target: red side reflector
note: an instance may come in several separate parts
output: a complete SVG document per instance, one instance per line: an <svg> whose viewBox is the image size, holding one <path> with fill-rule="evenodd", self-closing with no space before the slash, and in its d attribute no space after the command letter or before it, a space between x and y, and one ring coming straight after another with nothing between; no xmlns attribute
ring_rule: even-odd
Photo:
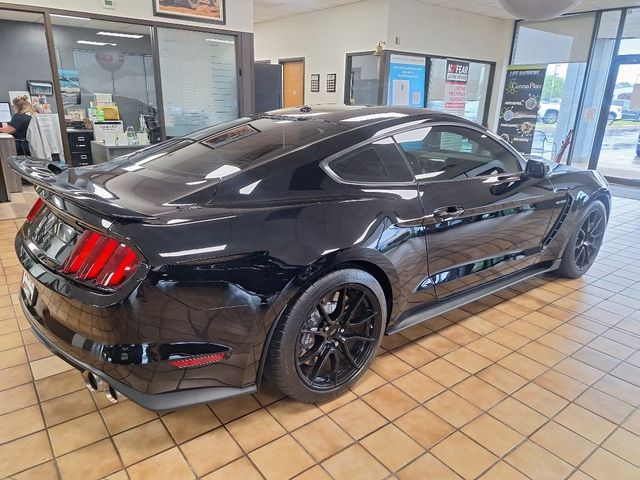
<svg viewBox="0 0 640 480"><path fill-rule="evenodd" d="M26 218L27 222L31 223L40 211L44 205L43 199L39 198L38 199L32 207L28 214Z"/></svg>
<svg viewBox="0 0 640 480"><path fill-rule="evenodd" d="M72 274L76 280L85 281L92 281L97 287L110 288L116 287L131 276L136 270L141 261L132 249L119 241L91 230L86 230L79 237L74 248L63 264L61 270L64 274Z"/></svg>
<svg viewBox="0 0 640 480"><path fill-rule="evenodd" d="M168 361L171 365L177 368L185 368L202 366L217 363L223 360L227 357L227 352L217 352L219 353L201 355L195 356L174 360Z"/></svg>

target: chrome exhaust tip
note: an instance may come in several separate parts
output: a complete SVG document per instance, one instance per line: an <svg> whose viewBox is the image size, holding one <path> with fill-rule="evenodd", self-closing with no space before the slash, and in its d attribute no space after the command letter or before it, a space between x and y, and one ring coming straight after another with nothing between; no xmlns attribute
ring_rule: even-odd
<svg viewBox="0 0 640 480"><path fill-rule="evenodd" d="M107 399L112 403L117 403L119 399L119 392L118 392L111 386L107 385L105 389L105 394Z"/></svg>
<svg viewBox="0 0 640 480"><path fill-rule="evenodd" d="M102 380L91 372L89 371L84 371L82 375L86 386L90 391L95 392L101 390L102 386Z"/></svg>

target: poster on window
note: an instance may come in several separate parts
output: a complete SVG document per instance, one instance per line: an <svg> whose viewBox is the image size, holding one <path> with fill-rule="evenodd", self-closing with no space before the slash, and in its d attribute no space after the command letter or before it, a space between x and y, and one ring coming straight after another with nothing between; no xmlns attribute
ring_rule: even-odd
<svg viewBox="0 0 640 480"><path fill-rule="evenodd" d="M497 133L518 151L524 154L530 154L532 148L537 119L546 71L546 65L529 65L527 66L512 66L508 67Z"/></svg>
<svg viewBox="0 0 640 480"><path fill-rule="evenodd" d="M445 87L444 92L444 111L456 115L463 117L465 112L466 96L469 73L469 63L456 60L452 60L448 59L446 67Z"/></svg>
<svg viewBox="0 0 640 480"><path fill-rule="evenodd" d="M424 57L395 54L391 54L389 70L388 97L388 105L407 106L420 108L424 106L425 98L426 63L426 58Z"/></svg>

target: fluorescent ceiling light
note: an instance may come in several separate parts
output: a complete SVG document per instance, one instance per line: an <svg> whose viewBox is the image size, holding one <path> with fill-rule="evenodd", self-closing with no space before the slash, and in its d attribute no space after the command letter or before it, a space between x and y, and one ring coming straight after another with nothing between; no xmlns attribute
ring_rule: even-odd
<svg viewBox="0 0 640 480"><path fill-rule="evenodd" d="M118 37L122 38L139 39L143 38L143 35L137 34L131 34L112 32L108 32L102 31L97 33L97 35L104 36Z"/></svg>
<svg viewBox="0 0 640 480"><path fill-rule="evenodd" d="M232 45L236 42L233 40L226 40L214 38L208 38L204 41L212 42L228 44L232 44Z"/></svg>
<svg viewBox="0 0 640 480"><path fill-rule="evenodd" d="M402 113L394 112L389 112L387 113L383 113L363 115L342 120L344 122L358 122L374 120L378 120L392 118L400 118L408 116Z"/></svg>
<svg viewBox="0 0 640 480"><path fill-rule="evenodd" d="M113 46L117 46L117 44L113 43L98 42L85 40L79 40L78 39L77 44L81 44L99 46L107 46L105 45Z"/></svg>
<svg viewBox="0 0 640 480"><path fill-rule="evenodd" d="M71 16L67 15L55 14L51 14L52 17L62 18L87 21L93 20L91 18L83 17Z"/></svg>

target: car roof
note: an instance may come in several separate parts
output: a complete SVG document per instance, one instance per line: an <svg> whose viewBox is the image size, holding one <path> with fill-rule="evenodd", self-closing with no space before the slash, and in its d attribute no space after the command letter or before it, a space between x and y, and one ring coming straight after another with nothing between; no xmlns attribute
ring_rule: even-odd
<svg viewBox="0 0 640 480"><path fill-rule="evenodd" d="M306 105L302 107L297 107L274 110L257 115L262 118L283 118L296 121L321 121L335 123L350 129L387 122L392 122L396 124L403 123L401 119L408 121L415 120L419 118L428 118L433 121L448 121L468 123L473 123L463 118L449 114L429 109L398 106L357 106L334 104L324 105Z"/></svg>

